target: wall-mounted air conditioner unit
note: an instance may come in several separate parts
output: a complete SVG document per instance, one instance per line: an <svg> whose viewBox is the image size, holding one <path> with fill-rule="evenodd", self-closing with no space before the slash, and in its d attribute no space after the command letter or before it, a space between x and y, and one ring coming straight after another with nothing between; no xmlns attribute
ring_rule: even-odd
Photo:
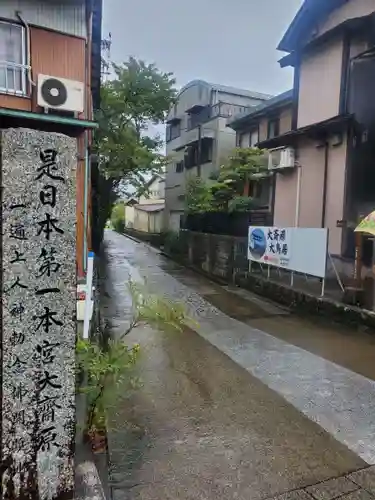
<svg viewBox="0 0 375 500"><path fill-rule="evenodd" d="M38 76L37 95L37 104L47 110L58 110L75 113L82 113L84 110L84 83L77 81L39 74Z"/></svg>
<svg viewBox="0 0 375 500"><path fill-rule="evenodd" d="M295 152L294 148L288 147L286 148L284 147L273 149L269 151L269 159L268 166L269 170L279 170L290 169L295 167Z"/></svg>

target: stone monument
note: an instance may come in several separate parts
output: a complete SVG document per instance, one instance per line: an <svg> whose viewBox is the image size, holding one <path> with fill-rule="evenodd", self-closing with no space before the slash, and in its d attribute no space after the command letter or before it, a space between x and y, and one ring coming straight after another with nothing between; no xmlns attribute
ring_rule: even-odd
<svg viewBox="0 0 375 500"><path fill-rule="evenodd" d="M64 135L19 128L2 130L1 135L2 208L2 426L1 452L2 492L3 498L52 500L73 498L74 473L75 405L76 279L76 189L77 140Z"/></svg>

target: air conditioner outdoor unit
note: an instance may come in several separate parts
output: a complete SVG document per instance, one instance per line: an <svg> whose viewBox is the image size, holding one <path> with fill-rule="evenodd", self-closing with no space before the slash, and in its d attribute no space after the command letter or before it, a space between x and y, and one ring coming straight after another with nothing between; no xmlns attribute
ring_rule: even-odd
<svg viewBox="0 0 375 500"><path fill-rule="evenodd" d="M295 153L294 148L288 147L284 147L280 148L277 148L269 151L269 161L268 166L269 170L280 170L294 168L295 166Z"/></svg>
<svg viewBox="0 0 375 500"><path fill-rule="evenodd" d="M38 75L37 96L37 104L45 109L58 110L76 113L82 113L84 110L84 83L82 82L71 80L40 74Z"/></svg>

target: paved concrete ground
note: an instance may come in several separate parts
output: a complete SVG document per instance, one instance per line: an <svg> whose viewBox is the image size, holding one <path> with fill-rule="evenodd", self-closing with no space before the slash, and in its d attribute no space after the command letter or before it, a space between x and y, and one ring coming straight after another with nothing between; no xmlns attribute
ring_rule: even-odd
<svg viewBox="0 0 375 500"><path fill-rule="evenodd" d="M353 476L343 477L372 463L375 454L372 412L375 401L375 384L363 376L358 366L357 373L344 367L355 363L346 355L337 353L332 347L324 353L324 335L320 334L310 348L308 338L314 331L314 326L291 317L283 310L243 294L236 295L167 261L152 249L108 231L106 237L108 252L108 317L113 319L114 331L122 332L126 325L129 300L125 287L129 275L136 279L146 277L150 289L182 301L200 324L199 334L191 331L170 335L143 329L133 332L129 342L140 341L143 354L137 368L143 380L143 387L132 396L120 401L112 414L109 445L112 464L111 482L114 499L257 499L270 498L292 491L286 498L314 498L323 500L349 495L343 498L368 498L374 491L375 478L372 468ZM366 354L369 366L361 371L372 377L369 349L374 351L371 337L358 333L356 345L350 332L329 331L315 326L315 331L324 331L327 342L339 345L340 334L344 345L351 345L358 361L361 348ZM252 327L253 322L264 323L265 331ZM337 357L332 360L344 366L330 362L332 353Z"/></svg>

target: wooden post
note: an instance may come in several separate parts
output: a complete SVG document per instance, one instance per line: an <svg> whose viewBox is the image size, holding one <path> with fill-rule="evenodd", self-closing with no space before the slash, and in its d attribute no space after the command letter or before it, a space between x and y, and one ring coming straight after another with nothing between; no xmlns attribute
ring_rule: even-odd
<svg viewBox="0 0 375 500"><path fill-rule="evenodd" d="M246 178L244 187L243 196L247 197L249 196L250 186L250 182L248 178Z"/></svg>
<svg viewBox="0 0 375 500"><path fill-rule="evenodd" d="M355 286L356 286L361 289L362 275L362 265L363 243L363 237L362 233L355 232L355 254L354 273L353 277Z"/></svg>

